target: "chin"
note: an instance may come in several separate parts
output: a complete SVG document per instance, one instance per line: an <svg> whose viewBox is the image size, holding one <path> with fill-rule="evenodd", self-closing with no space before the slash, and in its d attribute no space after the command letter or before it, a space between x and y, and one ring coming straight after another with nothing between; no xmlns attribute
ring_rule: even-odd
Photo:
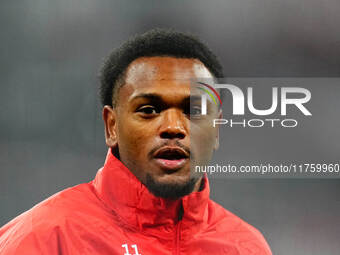
<svg viewBox="0 0 340 255"><path fill-rule="evenodd" d="M146 178L146 182L145 184L149 191L155 195L155 196L160 197L172 199L177 199L183 196L190 194L193 190L198 179L196 178L191 178L190 175L182 176L177 175L173 174L167 174L157 178L147 173Z"/></svg>
<svg viewBox="0 0 340 255"><path fill-rule="evenodd" d="M177 185L183 184L183 185L187 183L190 179L190 174L182 175L174 173L169 174L167 173L160 176L152 176L153 179L157 182L165 184L179 184Z"/></svg>

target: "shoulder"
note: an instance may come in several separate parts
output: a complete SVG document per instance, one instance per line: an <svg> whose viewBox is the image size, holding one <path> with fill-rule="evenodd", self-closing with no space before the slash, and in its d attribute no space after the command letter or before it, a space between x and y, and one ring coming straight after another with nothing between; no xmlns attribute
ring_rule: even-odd
<svg viewBox="0 0 340 255"><path fill-rule="evenodd" d="M55 194L36 205L34 207L18 216L0 228L0 254L24 254L28 252L39 254L52 254L60 248L58 245L64 229L68 227L70 221L74 221L81 213L85 207L87 212L91 207L96 208L101 205L92 190L92 185L85 183L69 188Z"/></svg>
<svg viewBox="0 0 340 255"><path fill-rule="evenodd" d="M210 199L208 207L210 217L209 218L209 228L214 228L217 234L223 237L226 242L232 243L236 245L238 250L244 252L240 254L257 254L270 255L272 254L269 246L264 237L260 231L243 220L234 214L222 207L222 206L211 200Z"/></svg>

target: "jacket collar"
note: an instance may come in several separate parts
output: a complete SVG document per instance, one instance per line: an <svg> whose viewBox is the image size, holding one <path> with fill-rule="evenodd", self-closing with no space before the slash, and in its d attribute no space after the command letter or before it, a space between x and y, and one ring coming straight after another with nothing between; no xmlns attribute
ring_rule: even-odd
<svg viewBox="0 0 340 255"><path fill-rule="evenodd" d="M181 222L181 236L189 236L198 231L207 220L208 216L209 186L208 180L206 174L204 177L204 187L200 191L189 194L177 200L170 200L154 196L130 171L126 166L112 154L111 149L109 149L104 166L98 171L96 176L92 183L97 194L101 200L111 211L118 219L120 223L126 227L150 234L159 236L161 235L165 238L174 238L169 233L173 231L179 220L179 210L183 207L183 214Z"/></svg>

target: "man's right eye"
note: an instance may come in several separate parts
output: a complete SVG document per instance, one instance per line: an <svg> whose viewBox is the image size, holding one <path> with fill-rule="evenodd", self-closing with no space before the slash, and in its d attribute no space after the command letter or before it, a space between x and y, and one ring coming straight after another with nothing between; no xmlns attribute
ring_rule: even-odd
<svg viewBox="0 0 340 255"><path fill-rule="evenodd" d="M137 113L138 112L148 115L156 114L158 113L155 107L149 105L147 106L143 106L137 109Z"/></svg>

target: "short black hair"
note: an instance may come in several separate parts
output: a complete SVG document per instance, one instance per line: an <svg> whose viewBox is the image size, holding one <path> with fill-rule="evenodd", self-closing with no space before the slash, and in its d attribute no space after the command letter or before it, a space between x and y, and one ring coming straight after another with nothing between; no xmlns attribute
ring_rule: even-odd
<svg viewBox="0 0 340 255"><path fill-rule="evenodd" d="M223 70L221 65L217 58L208 47L193 35L168 29L161 29L157 29L149 30L148 32L135 36L124 43L110 54L102 67L100 77L100 97L102 105L107 105L114 106L116 101L115 96L118 88L124 84L124 74L129 64L139 57L166 56L181 58L191 58L200 60L213 75L215 78L219 78L223 77Z"/></svg>

